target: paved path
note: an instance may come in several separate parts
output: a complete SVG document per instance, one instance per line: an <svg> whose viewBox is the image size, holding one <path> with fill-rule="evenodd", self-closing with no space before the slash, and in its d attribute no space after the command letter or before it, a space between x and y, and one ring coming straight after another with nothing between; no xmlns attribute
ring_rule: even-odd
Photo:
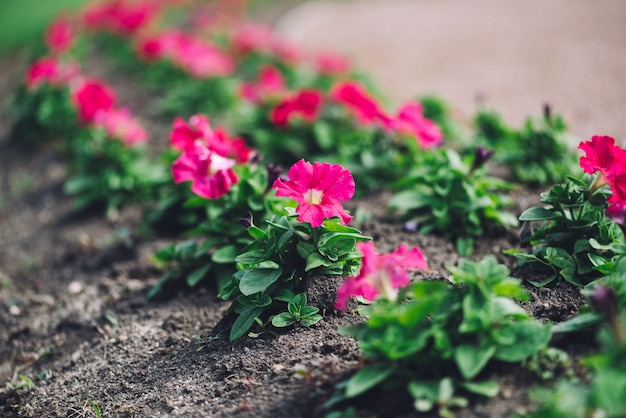
<svg viewBox="0 0 626 418"><path fill-rule="evenodd" d="M338 1L310 1L288 13L278 23L278 29L289 38L312 50L333 50L345 54L375 79L393 102L401 102L419 94L434 93L447 99L462 116L469 117L474 113L478 96L482 97L488 106L502 112L509 123L519 126L525 116L539 116L543 103L547 102L569 122L571 132L585 139L594 134L608 134L626 145L626 0L342 0Z"/></svg>

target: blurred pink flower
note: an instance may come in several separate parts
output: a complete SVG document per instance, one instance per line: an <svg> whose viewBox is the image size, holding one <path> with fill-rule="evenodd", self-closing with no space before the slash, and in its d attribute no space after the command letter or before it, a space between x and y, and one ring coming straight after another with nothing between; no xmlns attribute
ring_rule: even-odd
<svg viewBox="0 0 626 418"><path fill-rule="evenodd" d="M108 111L114 108L116 103L116 95L112 88L102 81L94 78L92 79L87 78L81 81L75 88L72 93L72 99L79 112L80 119L84 122L92 122L99 111Z"/></svg>
<svg viewBox="0 0 626 418"><path fill-rule="evenodd" d="M268 52L271 50L274 36L272 29L268 26L256 23L247 22L237 29L232 40L233 47L238 54L247 54L251 52Z"/></svg>
<svg viewBox="0 0 626 418"><path fill-rule="evenodd" d="M610 204L606 210L606 214L616 223L621 225L626 226L626 200L625 202L621 202Z"/></svg>
<svg viewBox="0 0 626 418"><path fill-rule="evenodd" d="M112 109L105 111L100 111L96 113L93 122L94 125L104 128L110 137L120 139L126 146L132 146L140 143L144 143L148 140L148 135L146 131L141 125L137 119L133 117L129 110L125 108L119 109Z"/></svg>
<svg viewBox="0 0 626 418"><path fill-rule="evenodd" d="M313 122L317 119L322 102L322 96L319 91L310 89L302 89L293 96L286 98L272 109L270 116L270 120L275 124L279 126L284 126L288 125L294 116L299 116L308 122Z"/></svg>
<svg viewBox="0 0 626 418"><path fill-rule="evenodd" d="M98 30L104 30L123 35L130 35L136 32L153 20L159 10L159 2L147 0L113 0L105 2L93 3L87 7L83 13L83 19L84 23L88 28Z"/></svg>
<svg viewBox="0 0 626 418"><path fill-rule="evenodd" d="M406 104L400 108L396 117L390 123L389 127L397 132L408 135L413 136L422 149L426 149L436 147L440 145L443 139L443 135L439 126L429 119L424 116L421 104L413 102Z"/></svg>
<svg viewBox="0 0 626 418"><path fill-rule="evenodd" d="M50 57L43 57L34 63L28 70L26 76L26 87L31 90L34 89L40 85L46 83L54 85L59 85L67 83L79 75L79 70L77 65L72 62L67 63L61 62L54 58Z"/></svg>
<svg viewBox="0 0 626 418"><path fill-rule="evenodd" d="M314 165L301 159L291 167L288 174L290 180L284 181L279 178L274 181L272 188L276 190L276 195L289 197L299 203L295 211L299 216L297 221L310 223L312 227L320 227L325 219L337 216L341 219L342 223L347 224L353 218L343 210L342 201L346 201L353 197L355 190L354 179L350 171L337 164L315 162Z"/></svg>
<svg viewBox="0 0 626 418"><path fill-rule="evenodd" d="M277 95L285 90L285 81L283 75L275 66L267 65L260 69L257 80L252 83L243 83L240 90L240 96L245 99L254 103L258 103L271 97Z"/></svg>
<svg viewBox="0 0 626 418"><path fill-rule="evenodd" d="M190 181L192 182L191 188L192 192L207 199L215 199L227 194L233 184L238 182L238 177L232 168L235 164L234 160L223 157L205 147L197 146L194 150L186 151L173 163L172 170L173 179L175 183Z"/></svg>
<svg viewBox="0 0 626 418"><path fill-rule="evenodd" d="M248 148L244 140L238 137L232 138L228 134L223 128L219 127L214 130L212 129L206 116L198 114L191 117L188 123L179 117L174 120L172 130L170 134L170 143L172 147L181 151L193 151L198 147L205 147L210 151L215 152L220 156L233 159L238 163L244 163L249 161L255 153L254 149Z"/></svg>
<svg viewBox="0 0 626 418"><path fill-rule="evenodd" d="M359 83L352 81L336 83L331 90L331 95L332 99L343 104L352 112L360 123L367 124L381 123L386 127L391 119L383 111L374 98L370 97L365 89Z"/></svg>
<svg viewBox="0 0 626 418"><path fill-rule="evenodd" d="M324 74L336 75L347 74L350 70L350 65L347 58L343 56L336 54L327 52L317 54L315 61L316 69L320 72Z"/></svg>
<svg viewBox="0 0 626 418"><path fill-rule="evenodd" d="M361 296L369 301L373 301L376 297L381 296L389 300L395 300L397 296L397 289L408 284L410 280L407 269L418 269L423 270L427 268L427 263L424 256L418 247L409 248L404 244L400 245L394 252L381 255L377 253L374 244L370 242L359 242L356 247L363 255L361 268L358 275L354 277L348 277L338 289L335 307L340 310L345 310L350 296Z"/></svg>
<svg viewBox="0 0 626 418"><path fill-rule="evenodd" d="M60 54L67 51L70 47L74 39L74 31L70 20L66 16L61 16L51 23L48 27L45 34L45 41L48 48L53 54Z"/></svg>

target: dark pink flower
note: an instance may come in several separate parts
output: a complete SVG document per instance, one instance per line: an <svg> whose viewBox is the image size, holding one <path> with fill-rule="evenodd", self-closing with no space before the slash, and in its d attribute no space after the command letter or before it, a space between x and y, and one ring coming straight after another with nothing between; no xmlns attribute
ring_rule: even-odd
<svg viewBox="0 0 626 418"><path fill-rule="evenodd" d="M322 96L320 92L316 90L307 89L303 89L291 97L285 99L273 108L270 114L270 120L275 124L279 126L284 126L288 125L294 116L298 116L311 123L317 119L322 102Z"/></svg>
<svg viewBox="0 0 626 418"><path fill-rule="evenodd" d="M206 147L209 151L214 152L223 157L233 159L238 163L244 163L249 161L255 153L253 149L247 147L245 141L241 138L231 138L223 128L219 127L214 130L210 126L208 118L203 115L195 115L190 118L189 123L185 122L182 118L176 118L173 123L173 127L170 136L170 142L173 148L188 152L193 151L198 147Z"/></svg>
<svg viewBox="0 0 626 418"><path fill-rule="evenodd" d="M216 199L228 193L231 187L239 181L238 177L232 168L235 164L234 160L223 157L205 147L198 146L194 150L185 152L173 163L172 170L173 179L175 183L190 181L192 182L191 188L192 192L207 199Z"/></svg>
<svg viewBox="0 0 626 418"><path fill-rule="evenodd" d="M344 56L339 55L332 53L326 52L317 54L315 64L318 71L324 74L335 75L347 74L350 70L350 65L348 61Z"/></svg>
<svg viewBox="0 0 626 418"><path fill-rule="evenodd" d="M269 65L267 65L260 70L257 80L252 83L243 83L240 92L240 96L245 99L254 103L258 103L281 93L285 90L285 80L281 72L276 67Z"/></svg>
<svg viewBox="0 0 626 418"><path fill-rule="evenodd" d="M383 111L374 98L370 97L364 88L356 82L352 81L338 83L331 89L331 95L332 99L342 104L352 112L360 123L365 124L381 123L386 126L389 123L390 119Z"/></svg>
<svg viewBox="0 0 626 418"><path fill-rule="evenodd" d="M272 49L273 35L272 28L261 24L253 23L247 23L236 30L232 41L235 51L240 54L246 54L252 52L268 52Z"/></svg>
<svg viewBox="0 0 626 418"><path fill-rule="evenodd" d="M108 111L114 108L116 103L116 96L112 88L102 81L97 79L85 79L72 91L72 98L75 105L78 109L81 121L86 122L92 122L99 111Z"/></svg>
<svg viewBox="0 0 626 418"><path fill-rule="evenodd" d="M615 139L609 136L593 136L590 141L582 142L580 143L578 148L585 152L586 155L580 158L580 164L585 173L592 174L598 171L605 175L610 170L614 162Z"/></svg>
<svg viewBox="0 0 626 418"><path fill-rule="evenodd" d="M409 248L404 244L400 245L394 252L382 255L378 254L372 242L359 242L356 247L363 255L361 267L358 276L346 278L337 291L337 300L335 307L341 310L345 310L350 296L360 296L367 300L372 301L381 295L389 300L395 300L397 296L397 289L408 284L411 280L406 269L419 269L423 270L427 268L427 263L424 256L418 247Z"/></svg>
<svg viewBox="0 0 626 418"><path fill-rule="evenodd" d="M131 35L147 25L156 15L159 10L158 2L146 0L114 0L102 3L96 3L89 6L83 13L83 19L86 26L91 29L100 30L105 30L122 35Z"/></svg>
<svg viewBox="0 0 626 418"><path fill-rule="evenodd" d="M34 63L28 70L26 76L26 85L28 89L34 89L40 85L45 83L53 85L59 85L68 83L79 75L79 70L77 65L72 62L67 63L61 62L54 58L50 57L43 57Z"/></svg>
<svg viewBox="0 0 626 418"><path fill-rule="evenodd" d="M66 16L61 16L49 25L45 34L45 42L50 51L54 54L60 54L67 51L70 47L74 38L74 31L70 21Z"/></svg>
<svg viewBox="0 0 626 418"><path fill-rule="evenodd" d="M140 143L144 143L148 140L148 135L146 131L141 125L137 119L133 117L129 110L125 108L119 109L111 109L107 111L101 111L97 112L94 118L93 124L104 128L110 137L119 139L128 146L132 146Z"/></svg>
<svg viewBox="0 0 626 418"><path fill-rule="evenodd" d="M342 201L346 201L353 197L355 190L354 179L349 170L337 164L315 162L314 165L301 159L289 169L289 180L285 181L278 179L274 181L272 188L276 190L276 195L289 197L299 203L296 212L299 216L297 221L310 223L314 227L321 226L325 219L337 216L341 219L342 223L346 224L353 218L343 210Z"/></svg>
<svg viewBox="0 0 626 418"><path fill-rule="evenodd" d="M436 147L440 145L443 139L443 135L440 128L432 121L423 116L422 106L418 103L408 103L401 107L398 112L396 118L391 121L390 128L400 133L412 136L416 139L421 148L426 149Z"/></svg>

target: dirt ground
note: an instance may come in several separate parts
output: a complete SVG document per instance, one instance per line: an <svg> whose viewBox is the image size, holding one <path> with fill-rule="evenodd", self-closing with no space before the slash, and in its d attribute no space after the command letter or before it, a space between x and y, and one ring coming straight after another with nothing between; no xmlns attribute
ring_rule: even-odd
<svg viewBox="0 0 626 418"><path fill-rule="evenodd" d="M66 171L53 143L38 150L12 149L5 138L0 143L0 384L23 374L36 384L27 391L0 387L0 417L95 417L95 403L105 417L187 416L192 417L315 417L325 415L322 405L332 393L332 387L358 369L360 357L356 342L337 333L336 327L361 320L355 312L339 313L332 308L338 278L313 278L308 286L309 301L323 308L324 320L310 329L291 329L277 336L268 334L231 343L221 332L227 303L217 299L211 287L178 291L161 300L148 302L144 295L163 273L152 264L151 253L171 241L162 237L139 241L135 233L139 214L137 208L128 208L111 221L96 213L75 215L61 189ZM396 103L418 94L435 93L448 99L461 117L473 114L478 96L513 123L520 123L524 116L537 115L546 101L570 123L572 133L582 139L594 134L614 135L622 144L626 135L626 3L616 0L593 3L582 0L521 1L473 0L401 0L310 2L275 21L281 32L310 49L324 48L347 53L364 72L371 74ZM420 246L429 260L428 277L445 277L444 264L459 261L451 244L437 237L413 235L384 215L385 194L350 204L372 210L373 219L360 226L364 234L374 237L378 250L387 252L402 242ZM503 389L495 399L460 410L458 417L505 417L531 408L527 390L537 379L516 369L502 367L490 371ZM575 313L583 301L575 289L562 285L554 289L531 289L534 300L525 307L538 318L559 321ZM359 416L413 416L407 399L374 397L360 405ZM109 79L122 94L121 102L140 103L151 98L103 64L88 71ZM492 253L512 268L515 262L500 252L517 245L516 233L480 239L474 259ZM20 55L1 62L0 97L8 97L24 71L25 60ZM166 142L168 122L155 119L148 106L136 107L142 118L150 121L151 138ZM536 202L538 190L517 194L518 212ZM588 341L558 341L573 355L589 348ZM5 111L0 116L0 137L4 138L11 128Z"/></svg>

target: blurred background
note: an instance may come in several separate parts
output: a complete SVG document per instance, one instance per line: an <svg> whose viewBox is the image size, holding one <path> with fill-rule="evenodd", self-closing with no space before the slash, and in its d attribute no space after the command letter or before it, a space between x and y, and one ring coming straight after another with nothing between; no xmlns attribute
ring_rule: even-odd
<svg viewBox="0 0 626 418"><path fill-rule="evenodd" d="M274 25L284 36L308 50L330 50L347 55L356 66L371 76L394 104L425 94L435 94L447 100L461 117L470 117L480 104L499 111L507 122L518 127L526 116L539 116L544 103L550 104L554 112L563 115L573 134L585 139L594 134L612 135L623 144L626 138L626 0L506 0L263 0L251 2L256 14L263 20ZM0 66L5 67L7 54L13 54L41 35L47 22L61 10L78 8L86 0L0 0Z"/></svg>

